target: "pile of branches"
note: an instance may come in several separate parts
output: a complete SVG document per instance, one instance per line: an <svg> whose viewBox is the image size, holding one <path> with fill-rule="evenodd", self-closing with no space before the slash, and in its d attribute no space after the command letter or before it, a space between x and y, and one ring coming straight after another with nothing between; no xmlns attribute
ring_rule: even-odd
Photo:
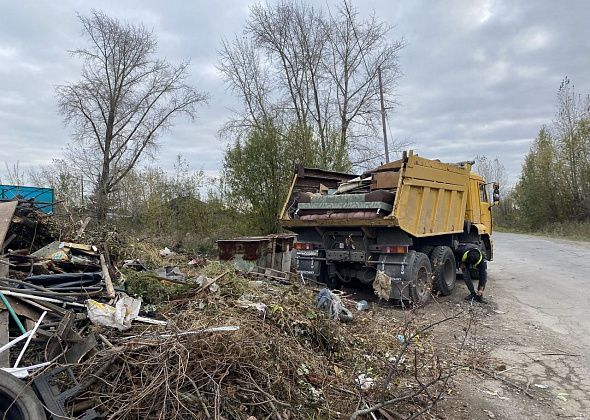
<svg viewBox="0 0 590 420"><path fill-rule="evenodd" d="M92 378L94 384L72 402L74 406L92 404L97 410L108 413L110 418L210 418L243 419L248 417L289 419L300 418L333 418L370 413L407 417L430 410L448 387L448 380L462 364L451 351L444 360L437 356L428 334L434 324L416 325L409 318L404 322L383 316L379 309L358 313L352 323L343 324L315 308L316 289L300 284L280 284L267 281L253 281L232 271L219 282L220 292L180 298L165 304L157 310L168 320L168 326L135 327L123 333L101 330L104 347L93 356L74 367L77 377ZM228 269L214 262L205 267L210 275Z"/></svg>

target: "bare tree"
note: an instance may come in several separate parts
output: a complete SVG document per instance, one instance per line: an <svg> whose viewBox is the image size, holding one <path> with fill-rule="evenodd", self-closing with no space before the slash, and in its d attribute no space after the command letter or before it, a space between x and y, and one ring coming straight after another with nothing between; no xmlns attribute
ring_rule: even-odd
<svg viewBox="0 0 590 420"><path fill-rule="evenodd" d="M501 162L497 156L493 160L484 155L478 155L475 159L475 170L484 178L485 182L489 184L491 190L491 183L497 183L501 186L505 186L507 182L506 170L504 166Z"/></svg>
<svg viewBox="0 0 590 420"><path fill-rule="evenodd" d="M23 186L25 182L26 176L25 172L20 169L19 162L17 161L10 166L6 161L5 163L6 176L9 183L13 185L19 186Z"/></svg>
<svg viewBox="0 0 590 420"><path fill-rule="evenodd" d="M566 76L560 84L557 96L557 111L554 121L554 137L557 141L559 153L559 163L562 169L563 184L568 196L563 204L569 208L572 214L579 213L578 208L582 200L583 192L583 174L590 164L587 138L584 128L590 118L590 97L577 94L574 86Z"/></svg>
<svg viewBox="0 0 590 420"><path fill-rule="evenodd" d="M376 138L380 122L378 72L381 68L383 89L385 93L385 107L390 110L395 104L393 94L400 71L398 60L398 53L405 45L404 41L387 41L391 27L378 20L374 14L364 21L360 19L358 12L345 0L339 8L337 14L331 18L330 45L331 59L327 66L331 78L336 87L336 100L340 129L340 142L338 150L344 153L348 139L359 135L364 140L352 146L362 152L367 144L366 139ZM360 158L367 159L367 153L361 153ZM372 157L383 157L381 153L374 153ZM382 149L371 144L373 151Z"/></svg>
<svg viewBox="0 0 590 420"><path fill-rule="evenodd" d="M250 127L262 128L264 121L271 119L273 111L271 86L266 73L263 68L263 63L251 39L235 37L232 42L223 40L218 68L222 71L231 90L242 99L244 112L235 112L240 117L229 122L226 128L230 130L234 129L238 130Z"/></svg>
<svg viewBox="0 0 590 420"><path fill-rule="evenodd" d="M66 122L74 128L75 141L67 150L67 154L73 165L94 183L95 206L98 221L104 220L109 208L109 195L140 160L156 146L159 133L171 126L174 117L183 114L191 119L195 118L197 107L206 100L206 96L186 83L188 62L176 66L155 57L157 44L153 33L142 26L121 22L95 10L87 17L79 16L84 37L90 42L88 47L72 51L73 55L82 59L83 63L81 81L56 87L59 109Z"/></svg>
<svg viewBox="0 0 590 420"><path fill-rule="evenodd" d="M320 162L325 167L343 169L350 164L349 158L367 145L367 141L376 137L375 124L379 116L379 88L377 80L377 68L382 67L386 104L391 107L394 103L393 96L396 81L399 76L398 53L404 46L403 41L393 41L389 39L391 28L374 17L362 20L354 8L345 0L332 16L307 4L289 0L284 0L274 5L258 4L251 8L243 37L237 37L231 42L225 41L222 47L219 67L230 87L242 97L245 106L235 121L256 123L249 126L260 128L256 122L270 115L285 127L295 125L312 131L319 144Z"/></svg>
<svg viewBox="0 0 590 420"><path fill-rule="evenodd" d="M56 201L63 202L67 208L83 207L83 189L84 183L81 176L75 171L70 162L63 159L53 159L50 164L37 166L29 171L29 177L33 185L38 186L48 186L54 190Z"/></svg>

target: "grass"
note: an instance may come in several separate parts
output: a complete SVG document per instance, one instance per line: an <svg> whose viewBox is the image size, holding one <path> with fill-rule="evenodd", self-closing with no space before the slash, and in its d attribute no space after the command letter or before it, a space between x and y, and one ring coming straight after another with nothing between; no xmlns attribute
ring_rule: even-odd
<svg viewBox="0 0 590 420"><path fill-rule="evenodd" d="M522 233L543 236L553 237L581 241L590 241L590 221L583 222L565 222L553 223L534 230L511 226L510 227L502 226L496 226L494 230L501 232Z"/></svg>

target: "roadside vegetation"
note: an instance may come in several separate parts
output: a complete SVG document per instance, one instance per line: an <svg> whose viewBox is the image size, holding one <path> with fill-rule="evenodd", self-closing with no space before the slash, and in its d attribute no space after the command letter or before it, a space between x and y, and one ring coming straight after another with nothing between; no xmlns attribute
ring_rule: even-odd
<svg viewBox="0 0 590 420"><path fill-rule="evenodd" d="M588 95L579 94L570 80L566 77L560 85L556 97L556 112L554 120L549 124L541 128L525 159L519 181L513 189L504 195L502 203L495 211L495 223L504 229L586 240L590 240L590 100Z"/></svg>

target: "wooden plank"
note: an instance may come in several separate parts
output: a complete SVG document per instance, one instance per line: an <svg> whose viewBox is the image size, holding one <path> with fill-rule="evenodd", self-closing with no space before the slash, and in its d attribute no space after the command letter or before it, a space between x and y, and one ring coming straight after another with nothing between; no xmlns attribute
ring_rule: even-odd
<svg viewBox="0 0 590 420"><path fill-rule="evenodd" d="M115 292L108 268L103 254L100 254L100 263L102 272L103 280L105 284L106 290L106 296L112 299L116 296Z"/></svg>
<svg viewBox="0 0 590 420"><path fill-rule="evenodd" d="M380 189L392 189L397 188L400 176L399 172L388 171L386 172L380 172L373 174L373 180L371 186L370 185L371 190Z"/></svg>
<svg viewBox="0 0 590 420"><path fill-rule="evenodd" d="M81 224L81 226L77 233L75 237L76 239L80 238L83 234L89 223L91 219L88 215Z"/></svg>
<svg viewBox="0 0 590 420"><path fill-rule="evenodd" d="M4 202L0 203L0 246L3 246L5 238L12 220L16 207L18 203L17 201L12 201L8 202Z"/></svg>
<svg viewBox="0 0 590 420"><path fill-rule="evenodd" d="M401 159L396 161L384 164L379 166L373 170L365 172L367 173L365 174L394 170L399 170L403 165L404 161L405 160Z"/></svg>
<svg viewBox="0 0 590 420"><path fill-rule="evenodd" d="M284 204L281 211L280 215L280 219L283 220L288 220L289 218L290 217L286 214L287 208L287 207L291 201L291 200L293 193L294 188L296 184L297 178L297 174L295 174L292 181L289 191L287 195L287 199Z"/></svg>
<svg viewBox="0 0 590 420"><path fill-rule="evenodd" d="M2 310L0 313L0 347L3 346L9 342L9 328L8 330L9 322L9 314L7 310ZM10 367L10 356L9 351L5 351L0 354L0 368L5 368Z"/></svg>

